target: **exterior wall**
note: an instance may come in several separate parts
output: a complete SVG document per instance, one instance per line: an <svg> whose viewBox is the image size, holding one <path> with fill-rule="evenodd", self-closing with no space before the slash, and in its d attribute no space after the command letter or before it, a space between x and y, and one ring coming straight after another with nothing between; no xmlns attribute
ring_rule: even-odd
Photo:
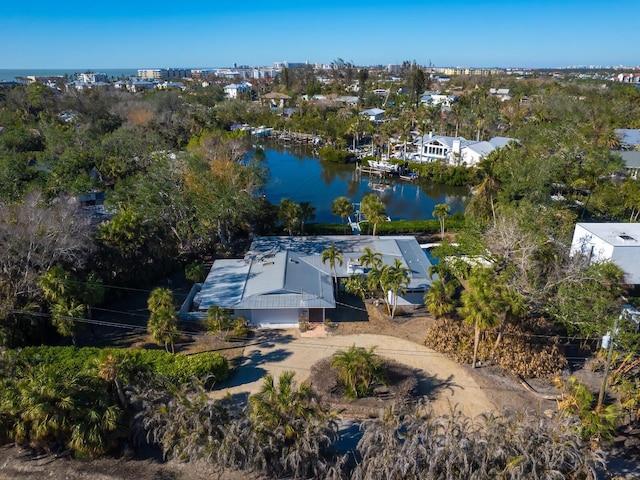
<svg viewBox="0 0 640 480"><path fill-rule="evenodd" d="M592 234L580 225L576 225L571 247L571 254L581 254L588 258L590 264L600 262L611 261L624 270L625 274L625 280L631 284L640 284L640 245L619 245L615 246Z"/></svg>
<svg viewBox="0 0 640 480"><path fill-rule="evenodd" d="M623 246L613 248L613 253L610 260L613 262L624 270L626 274L625 279L628 283L636 285L640 283L640 247Z"/></svg>

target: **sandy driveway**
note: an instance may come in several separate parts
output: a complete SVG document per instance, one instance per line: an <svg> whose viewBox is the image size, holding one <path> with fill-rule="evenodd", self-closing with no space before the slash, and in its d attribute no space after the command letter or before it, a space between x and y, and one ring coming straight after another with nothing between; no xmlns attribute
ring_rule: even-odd
<svg viewBox="0 0 640 480"><path fill-rule="evenodd" d="M262 384L262 377L269 372L276 378L283 372L288 370L296 372L296 378L299 382L308 379L311 365L323 358L331 356L335 352L353 345L368 348L375 346L377 354L422 371L423 375L420 381L420 390L429 397L436 413L448 413L451 405L456 405L467 415L473 417L481 413L496 409L478 385L466 372L464 367L453 362L441 354L413 342L389 336L367 334L343 335L314 338L301 338L297 329L266 333L253 344L246 347L242 365L234 376L216 389L215 396L222 397L228 393L242 397L258 392Z"/></svg>

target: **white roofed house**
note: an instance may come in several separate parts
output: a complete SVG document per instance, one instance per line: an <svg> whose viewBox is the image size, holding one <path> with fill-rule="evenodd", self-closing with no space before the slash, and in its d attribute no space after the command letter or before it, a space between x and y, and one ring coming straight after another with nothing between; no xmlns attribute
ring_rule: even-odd
<svg viewBox="0 0 640 480"><path fill-rule="evenodd" d="M239 94L247 92L251 92L252 87L251 83L243 82L239 84L231 84L224 87L224 91L226 96L230 99L234 99L238 98Z"/></svg>
<svg viewBox="0 0 640 480"><path fill-rule="evenodd" d="M611 261L620 267L625 273L625 279L629 284L640 285L640 223L577 223L574 232L571 248L571 255L583 255L590 264Z"/></svg>
<svg viewBox="0 0 640 480"><path fill-rule="evenodd" d="M326 313L336 308L333 284L333 272L327 263L322 263L322 252L333 244L342 254L343 264L335 266L337 278L346 278L355 273L365 273L366 269L359 265L359 259L367 247L382 254L382 259L385 264L393 265L395 259L399 259L408 271L410 281L405 294L398 298L398 305L407 308L414 308L423 304L424 295L432 283L429 274L430 262L413 236L385 237L361 236L275 237L255 237L250 249L243 259L220 259L215 261L204 283L195 285L181 309L181 318L194 320L206 318L207 310L215 305L231 311L234 317L243 317L258 328L287 328L298 327L301 318L321 322L330 315Z"/></svg>
<svg viewBox="0 0 640 480"><path fill-rule="evenodd" d="M377 108L373 108L360 112L360 115L367 117L370 121L375 122L379 122L382 120L385 113L385 110L384 110Z"/></svg>

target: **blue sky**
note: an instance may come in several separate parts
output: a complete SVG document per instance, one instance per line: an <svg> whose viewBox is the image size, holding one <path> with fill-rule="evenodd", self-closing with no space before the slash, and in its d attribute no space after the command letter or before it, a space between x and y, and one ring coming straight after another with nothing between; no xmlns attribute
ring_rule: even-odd
<svg viewBox="0 0 640 480"><path fill-rule="evenodd" d="M412 0L326 1L245 0L238 2L211 0L107 2L103 1L51 0L12 1L2 0L0 7L0 69L19 68L79 68L83 69L116 68L217 67L236 64L271 65L276 61L329 63L338 58L360 65L399 63L406 60L439 66L558 67L573 65L640 65L640 42L638 38L639 0L581 1L514 0L508 1Z"/></svg>

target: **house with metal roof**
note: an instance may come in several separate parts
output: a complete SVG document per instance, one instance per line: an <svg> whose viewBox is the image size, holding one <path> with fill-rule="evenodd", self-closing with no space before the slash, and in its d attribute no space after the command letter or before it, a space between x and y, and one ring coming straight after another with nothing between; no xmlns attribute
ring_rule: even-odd
<svg viewBox="0 0 640 480"><path fill-rule="evenodd" d="M234 317L243 317L258 328L286 328L297 327L301 318L321 322L328 316L326 311L337 308L333 285L333 272L327 263L322 263L322 252L333 245L342 254L343 264L335 266L337 278L347 278L352 275L366 275L368 269L360 265L359 259L366 248L380 253L384 264L392 265L397 258L408 272L410 281L405 294L398 298L398 305L407 308L415 308L423 304L424 295L432 283L429 274L430 261L413 236L402 236L377 237L361 235L357 236L270 237L255 237L250 249L243 259L219 259L215 261L204 283L195 285L181 309L181 318L193 320L205 318L207 310L214 305L232 311Z"/></svg>
<svg viewBox="0 0 640 480"><path fill-rule="evenodd" d="M640 129L615 129L614 131L620 143L620 147L624 150L634 149L640 147Z"/></svg>
<svg viewBox="0 0 640 480"><path fill-rule="evenodd" d="M625 273L625 280L630 284L640 284L640 223L577 223L575 228L570 251L572 255L583 255L590 264L611 261L620 267Z"/></svg>
<svg viewBox="0 0 640 480"><path fill-rule="evenodd" d="M475 166L485 157L498 148L503 148L511 142L518 143L517 139L505 137L494 137L488 141L482 141L468 140L463 137L452 137L430 133L417 139L415 145L418 151L414 156L414 160L418 162L425 163L437 161L442 161L451 165L465 165L469 167Z"/></svg>
<svg viewBox="0 0 640 480"><path fill-rule="evenodd" d="M385 110L377 108L372 108L367 110L360 112L360 115L367 117L370 121L374 122L378 122L381 121L385 113Z"/></svg>

